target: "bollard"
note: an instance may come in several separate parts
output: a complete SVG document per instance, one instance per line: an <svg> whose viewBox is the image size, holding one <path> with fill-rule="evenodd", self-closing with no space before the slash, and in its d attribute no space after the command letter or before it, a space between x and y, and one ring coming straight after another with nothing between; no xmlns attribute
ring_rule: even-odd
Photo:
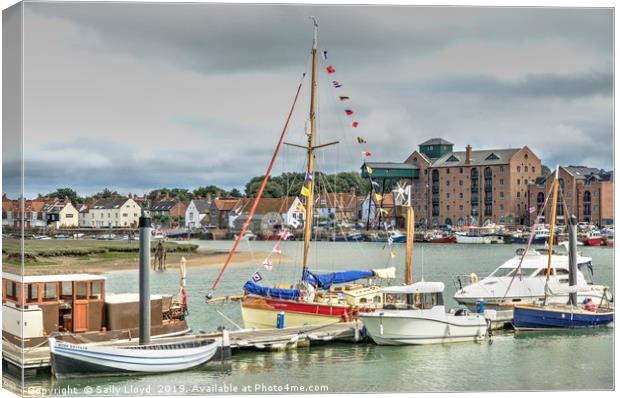
<svg viewBox="0 0 620 398"><path fill-rule="evenodd" d="M481 314L484 314L485 304L485 300L483 299L478 299L476 302L477 308L477 312Z"/></svg>
<svg viewBox="0 0 620 398"><path fill-rule="evenodd" d="M277 316L277 320L276 327L279 329L283 329L285 324L285 313L283 312L279 312Z"/></svg>

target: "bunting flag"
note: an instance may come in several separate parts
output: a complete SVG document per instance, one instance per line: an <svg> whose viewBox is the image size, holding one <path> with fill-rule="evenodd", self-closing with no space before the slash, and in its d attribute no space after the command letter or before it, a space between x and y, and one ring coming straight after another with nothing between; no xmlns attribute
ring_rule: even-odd
<svg viewBox="0 0 620 398"><path fill-rule="evenodd" d="M322 56L324 60L327 60L327 50L323 50L322 52Z"/></svg>
<svg viewBox="0 0 620 398"><path fill-rule="evenodd" d="M295 218L291 219L291 220L289 224L290 226L296 229L297 228L300 226L300 222L296 219Z"/></svg>
<svg viewBox="0 0 620 398"><path fill-rule="evenodd" d="M309 197L310 195L310 191L307 187L303 186L301 190L301 195L306 196L304 197Z"/></svg>
<svg viewBox="0 0 620 398"><path fill-rule="evenodd" d="M252 281L256 282L256 283L261 281L263 279L259 272L257 270L252 276Z"/></svg>
<svg viewBox="0 0 620 398"><path fill-rule="evenodd" d="M341 101L345 101L351 99L347 96L339 96L339 98Z"/></svg>
<svg viewBox="0 0 620 398"><path fill-rule="evenodd" d="M357 139L358 144L363 144L367 143L365 139L359 136L355 139Z"/></svg>
<svg viewBox="0 0 620 398"><path fill-rule="evenodd" d="M391 251L390 256L392 257L390 258L394 258L396 257L396 253L395 251Z"/></svg>
<svg viewBox="0 0 620 398"><path fill-rule="evenodd" d="M342 83L341 85L338 81L333 80L335 81L332 81L332 83L335 89L336 88L340 88L342 87Z"/></svg>
<svg viewBox="0 0 620 398"><path fill-rule="evenodd" d="M390 236L387 238L387 242L388 246L392 246L393 244L393 238L394 237Z"/></svg>
<svg viewBox="0 0 620 398"><path fill-rule="evenodd" d="M270 270L272 269L273 265L271 260L267 258L263 263L262 265L263 265L265 269Z"/></svg>
<svg viewBox="0 0 620 398"><path fill-rule="evenodd" d="M536 208L534 207L530 207L529 209L529 213L534 213L536 212Z"/></svg>
<svg viewBox="0 0 620 398"><path fill-rule="evenodd" d="M373 186L376 189L380 189L380 185L379 183L375 181L371 181L372 188Z"/></svg>
<svg viewBox="0 0 620 398"><path fill-rule="evenodd" d="M373 169L369 166L366 166L367 172L368 174L372 174L373 173Z"/></svg>
<svg viewBox="0 0 620 398"><path fill-rule="evenodd" d="M307 172L306 171L305 180L308 181L313 180L313 175L311 173Z"/></svg>
<svg viewBox="0 0 620 398"><path fill-rule="evenodd" d="M362 151L361 153L363 157L368 157L372 156L372 153L369 151Z"/></svg>
<svg viewBox="0 0 620 398"><path fill-rule="evenodd" d="M288 230L289 229L285 229L282 233L280 238L285 241L289 239L292 235ZM292 219L298 222L296 223L299 224L299 223L296 219Z"/></svg>
<svg viewBox="0 0 620 398"><path fill-rule="evenodd" d="M332 66L330 65L326 67L326 69L328 73L328 74L332 74L336 72L335 68Z"/></svg>
<svg viewBox="0 0 620 398"><path fill-rule="evenodd" d="M354 111L350 109L345 109L345 111L346 115L350 116L354 114Z"/></svg>
<svg viewBox="0 0 620 398"><path fill-rule="evenodd" d="M352 123L352 127L355 128L357 128L359 126L359 122L355 121Z"/></svg>
<svg viewBox="0 0 620 398"><path fill-rule="evenodd" d="M377 193L375 193L375 197L376 201L380 202L383 198L383 196Z"/></svg>
<svg viewBox="0 0 620 398"><path fill-rule="evenodd" d="M280 245L278 244L276 244L272 250L272 252L277 253L275 254L280 254L280 255L282 254L282 250Z"/></svg>
<svg viewBox="0 0 620 398"><path fill-rule="evenodd" d="M299 212L303 213L305 212L305 208L303 204L299 201L296 206L296 211Z"/></svg>

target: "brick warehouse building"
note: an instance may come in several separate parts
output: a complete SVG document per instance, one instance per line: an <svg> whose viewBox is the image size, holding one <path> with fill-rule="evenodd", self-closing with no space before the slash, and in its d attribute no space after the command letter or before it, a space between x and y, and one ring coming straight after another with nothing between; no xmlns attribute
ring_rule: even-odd
<svg viewBox="0 0 620 398"><path fill-rule="evenodd" d="M417 166L419 170L419 178L413 181L413 204L418 222L431 225L448 224L452 225L481 224L488 222L509 225L528 224L528 185L534 182L541 174L541 161L527 146L513 149L495 149L473 150L469 144L464 151L454 151L452 143L439 138L434 138L419 144L419 150L415 151L406 159L405 163Z"/></svg>
<svg viewBox="0 0 620 398"><path fill-rule="evenodd" d="M564 223L565 210L561 202L565 202L570 212L576 215L579 221L593 223L600 226L613 224L613 191L614 187L613 176L613 171L609 171L581 166L560 166L559 171L559 180L563 195L558 202L557 216L559 216L558 223ZM545 197L551 188L551 184L555 177L555 169L549 176L537 178L535 182L528 186L528 205L536 208L538 213L544 204ZM545 214L545 221L550 222L549 214Z"/></svg>

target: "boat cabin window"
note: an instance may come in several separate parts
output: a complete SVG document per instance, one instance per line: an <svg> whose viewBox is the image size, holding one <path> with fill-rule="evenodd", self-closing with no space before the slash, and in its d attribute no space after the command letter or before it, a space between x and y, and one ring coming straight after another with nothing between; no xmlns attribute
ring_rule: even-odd
<svg viewBox="0 0 620 398"><path fill-rule="evenodd" d="M87 282L77 282L75 283L76 287L76 299L85 300L88 298L87 295Z"/></svg>
<svg viewBox="0 0 620 398"><path fill-rule="evenodd" d="M578 264L578 268L581 272L588 285L593 285L593 270L592 266L590 262L586 263Z"/></svg>
<svg viewBox="0 0 620 398"><path fill-rule="evenodd" d="M545 268L543 268L538 271L538 273L534 276L539 277L546 277L547 271L547 269Z"/></svg>
<svg viewBox="0 0 620 398"><path fill-rule="evenodd" d="M416 308L425 309L430 309L438 305L443 305L443 298L441 293L418 293L414 295L414 300L413 304Z"/></svg>
<svg viewBox="0 0 620 398"><path fill-rule="evenodd" d="M27 298L26 302L29 303L34 303L38 302L38 284L28 284L26 287L26 294Z"/></svg>
<svg viewBox="0 0 620 398"><path fill-rule="evenodd" d="M91 284L90 290L90 294L89 298L92 299L101 299L102 297L102 281L92 281Z"/></svg>
<svg viewBox="0 0 620 398"><path fill-rule="evenodd" d="M45 301L56 301L57 299L57 283L55 282L47 282L49 283L44 283L43 288L43 293L42 300Z"/></svg>
<svg viewBox="0 0 620 398"><path fill-rule="evenodd" d="M568 283L569 281L569 271L565 269L561 268L558 268L554 270L554 271L557 278L560 283Z"/></svg>
<svg viewBox="0 0 620 398"><path fill-rule="evenodd" d="M73 296L73 289L72 282L68 281L63 281L65 282L61 282L61 299L66 300L72 300Z"/></svg>
<svg viewBox="0 0 620 398"><path fill-rule="evenodd" d="M16 282L12 281L7 281L6 288L6 297L9 299L16 301L17 299L17 287Z"/></svg>
<svg viewBox="0 0 620 398"><path fill-rule="evenodd" d="M514 274L515 268L498 268L497 270L493 272L490 276L493 277L502 277L511 276Z"/></svg>

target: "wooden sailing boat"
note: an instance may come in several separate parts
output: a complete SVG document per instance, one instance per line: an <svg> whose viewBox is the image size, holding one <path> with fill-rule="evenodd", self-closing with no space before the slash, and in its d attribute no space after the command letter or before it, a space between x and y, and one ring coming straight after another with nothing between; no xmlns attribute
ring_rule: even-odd
<svg viewBox="0 0 620 398"><path fill-rule="evenodd" d="M613 309L608 300L605 304L606 292L599 304L593 302L591 298L587 299L585 303L579 303L577 299L578 288L577 283L577 221L574 215L569 218L569 287L550 288L549 284L551 273L551 257L553 253L553 244L549 245L548 263L546 276L545 295L542 305L531 304L527 305L515 305L513 313L513 325L516 330L564 329L593 328L608 325L613 322ZM552 196L550 234L549 242L553 242L554 235L559 184L558 175L558 168L556 173L552 188ZM554 294L565 294L569 292L569 300L567 304L549 303L547 298Z"/></svg>
<svg viewBox="0 0 620 398"><path fill-rule="evenodd" d="M307 157L306 179L303 186L305 201L305 217L303 251L301 277L299 283L269 288L260 285L254 280L247 281L244 286L244 295L240 305L245 328L268 328L326 324L355 319L359 311L369 310L381 305L382 296L379 286L355 284L343 286L336 286L361 279L380 278L394 278L394 268L359 271L355 270L318 274L311 271L308 265L313 218L314 192L314 163L316 150L338 142L315 145L318 35L318 25L314 19L314 37L312 49L312 57L310 103L308 141L306 145L288 144L305 149ZM215 290L220 279L249 224L262 193L283 139L301 87L300 83L293 105L254 203L225 263L211 289Z"/></svg>

